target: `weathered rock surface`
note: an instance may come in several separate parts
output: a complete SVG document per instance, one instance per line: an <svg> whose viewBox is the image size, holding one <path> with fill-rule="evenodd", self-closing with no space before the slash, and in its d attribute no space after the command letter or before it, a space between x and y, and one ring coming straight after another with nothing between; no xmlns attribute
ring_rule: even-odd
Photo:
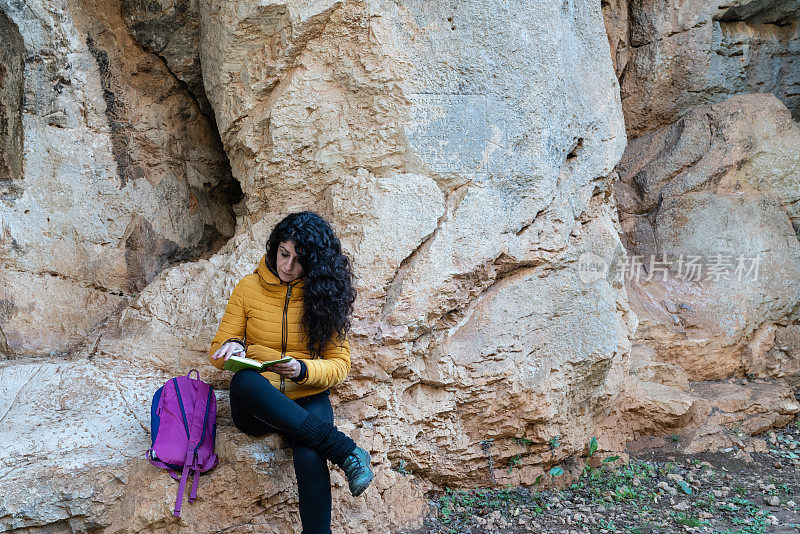
<svg viewBox="0 0 800 534"><path fill-rule="evenodd" d="M98 1L32 2L0 2L0 32L3 36L0 55L0 180L0 260L5 281L0 287L0 344L3 356L64 352L73 349L131 295L135 295L165 266L215 250L224 238L233 234L234 221L226 188L230 187L230 170L212 124L159 58L142 50L129 36L119 16L119 3Z"/></svg>
<svg viewBox="0 0 800 534"><path fill-rule="evenodd" d="M800 387L800 324L778 324L764 327L763 334L769 348L765 350L751 352L747 355L752 358L746 365L748 372L757 377L771 377L784 379L789 384L796 388Z"/></svg>
<svg viewBox="0 0 800 534"><path fill-rule="evenodd" d="M678 363L693 380L718 379L745 372L766 376L769 370L781 376L796 374L800 364L790 340L775 347L775 329L795 328L798 320L800 249L796 233L800 222L800 128L783 105L772 95L741 95L716 105L695 108L673 125L631 141L618 168L619 180L614 184L627 249L632 255L625 276L631 306L640 320L633 346L643 345L653 350L657 360Z"/></svg>
<svg viewBox="0 0 800 534"><path fill-rule="evenodd" d="M577 288L574 294L563 293L577 283L577 257L583 246L620 251L604 177L623 142L614 109L614 80L607 68L588 85L565 72L586 72L606 56L575 39L583 31L597 40L598 13L581 4L579 18L566 17L545 3L537 5L537 17L514 20L504 6L487 5L454 8L407 3L318 4L314 9L241 3L202 2L201 55L207 92L216 112L222 138L247 198L248 218L260 213L268 228L282 213L311 204L333 220L353 258L364 298L358 302L353 347L366 365L355 365L351 381L339 389L342 415L354 421L373 420L370 433L386 429L388 448L375 453L425 479L440 482L486 481L484 439L495 439L503 449L523 428L544 446L548 434L557 430L565 437L564 455L580 447L576 440L613 399L622 370L631 325L620 287ZM579 324L586 326L586 337L569 347L554 341ZM512 75L496 76L502 66L473 60L490 55L502 56ZM536 25L539 43L527 48L522 23ZM498 349L493 343L511 324L521 325ZM279 43L267 58L251 41ZM539 22L549 16L564 29L550 30ZM562 291L534 301L539 292L556 286ZM575 96L554 107L552 97L563 93ZM561 55L566 42L581 52ZM508 407L518 405L524 406L510 419ZM496 461L512 455L500 448ZM226 288L237 279L226 274Z"/></svg>
<svg viewBox="0 0 800 534"><path fill-rule="evenodd" d="M417 524L424 509L423 493L435 483L490 484L504 480L487 472L487 452L499 467L518 451L514 436L534 439L530 463L513 475L522 483L531 483L544 465L583 451L584 439L611 408L623 379L635 319L628 310L623 286L606 280L582 283L577 262L584 249L619 255L623 251L608 177L626 144L617 85L608 55L599 7L583 1L564 9L551 3L450 5L415 2L312 2L276 4L200 1L200 55L206 89L233 172L245 193L235 236L215 255L162 272L97 342L96 356L168 376L199 366L207 379L224 388L229 376L211 369L205 352L235 281L254 269L270 227L289 211L311 207L333 221L354 261L360 294L352 339L354 367L349 379L335 391L337 423L372 453L377 476L365 498L352 499L337 485L334 522L341 531L386 530ZM250 439L223 425L218 443L250 443L236 458L253 501L230 526L241 532L269 517L276 532L296 528L296 504L282 492L295 486L291 468L281 459L270 483L251 484L246 465L256 450L282 458L288 453L280 441ZM153 472L144 484L148 489L136 504L136 522L153 530L174 529L162 474ZM208 476L201 489L211 496L239 490L224 468ZM560 434L564 445L552 456L546 440ZM103 520L113 525L119 511L104 511ZM184 529L195 530L198 519L188 515ZM134 459L122 468L138 473ZM233 469L233 456L222 458Z"/></svg>
<svg viewBox="0 0 800 534"><path fill-rule="evenodd" d="M690 382L685 371L677 364L656 361L657 351L634 338L630 359L630 372L614 410L598 428L601 435L614 435L607 429L627 428L626 443L609 443L609 449L627 447L633 450L663 446L668 436L683 452L690 454L725 449L738 449L751 452L764 441L753 437L769 429L786 425L800 410L800 405L795 398L794 386L781 380L756 380L735 379L713 382Z"/></svg>
<svg viewBox="0 0 800 534"><path fill-rule="evenodd" d="M604 0L601 2L603 15L610 48L611 56L617 78L620 79L627 65L629 54L629 35L630 25L628 0Z"/></svg>
<svg viewBox="0 0 800 534"><path fill-rule="evenodd" d="M630 355L630 372L617 407L602 426L630 428L633 447L659 445L665 435L681 436L680 447L687 453L728 448L756 450L764 444L747 438L773 425L782 425L800 409L792 395L800 368L797 339L798 305L798 202L800 198L799 131L790 114L798 115L800 35L798 31L799 3L792 1L682 2L604 0L603 11L612 57L618 79L630 142L617 171L620 177L614 184L627 255L598 261L626 284L631 309L639 320ZM769 383L700 383L692 381L744 375L780 379ZM731 96L743 93L773 93L769 95Z"/></svg>
<svg viewBox="0 0 800 534"><path fill-rule="evenodd" d="M626 389L625 402L620 403L621 411L614 413L605 424L610 425L624 425L634 430L627 444L630 451L661 447L668 444L687 454L717 451L735 451L739 457L746 459L749 452L766 452L766 443L760 436L769 429L785 426L800 412L800 406L794 396L794 389L779 381L751 381L731 379L727 381L691 383L685 391L655 383L638 382Z"/></svg>
<svg viewBox="0 0 800 534"><path fill-rule="evenodd" d="M24 44L18 29L4 14L0 13L0 199L8 201L17 193L15 185L22 177L22 115L21 111L24 80L23 71Z"/></svg>
<svg viewBox="0 0 800 534"><path fill-rule="evenodd" d="M754 446L753 441L745 444L744 440L749 436L760 434L770 429L788 424L800 410L800 405L795 398L793 389L782 384L759 381L736 383L732 381L717 383L693 383L693 393L699 398L694 408L697 413L693 424L683 429L685 437L682 449L689 454L700 452L730 448L746 449Z"/></svg>
<svg viewBox="0 0 800 534"><path fill-rule="evenodd" d="M217 392L219 425L216 449L221 464L202 479L196 503L184 504L180 520L171 517L177 485L172 479L153 468L142 456L149 445L149 407L154 385L169 378L152 367L128 364L100 356L91 360L28 362L0 368L0 471L3 490L0 494L0 528L4 531L82 531L102 528L114 532L166 531L205 532L287 532L288 524L299 524L296 484L287 482L287 474L293 471L291 453L282 437L274 435L255 441L232 427L227 392ZM406 508L416 490L403 475L387 469L382 475L392 506L386 508L377 492L365 495L363 512L334 508L334 520L364 522L371 507L382 506L384 525L390 529L402 520L422 514L422 510ZM345 479L339 471L331 473L335 493L348 492ZM59 446L53 451L51 440Z"/></svg>
<svg viewBox="0 0 800 534"><path fill-rule="evenodd" d="M236 281L255 269L272 225L290 211L312 208L332 221L354 265L359 293L351 338L354 369L333 395L337 425L371 452L377 478L363 497L351 499L341 472L333 467L335 532L394 531L420 524L431 488L532 483L552 465L585 453L587 436L597 435L604 451L621 450L629 440L670 431L684 433L687 451L740 445L730 427L749 435L782 423L800 410L787 385L773 382L709 383L696 381L740 373L797 380L800 370L798 327L798 131L785 105L761 94L693 110L689 107L758 85L791 103L796 33L794 3L782 12L765 2L740 2L727 11L684 4L647 19L655 4L603 3L613 47L609 56L599 8L594 2L466 3L313 0L309 2L64 0L57 4L0 2L0 164L0 261L15 277L0 286L0 353L7 356L75 348L71 358L0 361L0 528L23 531L288 532L300 527L290 450L281 436L247 437L232 427L226 390L230 375L209 366L206 351ZM147 463L150 397L166 378L193 368L218 389L220 466L203 478L198 504L185 506L180 521L170 514L177 484ZM632 254L762 254L758 283L629 281L595 271L597 258L622 262ZM729 32L755 31L740 44L720 40L717 51L750 53L743 65L717 57L714 71L725 83L691 93L700 70L682 80L657 59L661 45L674 56L677 40L706 29L705 19ZM631 133L682 120L632 142L613 180L626 140L613 63L627 90L652 93L625 97ZM777 74L752 58L782 49ZM243 193L234 227L230 171ZM675 103L659 102L659 90Z"/></svg>
<svg viewBox="0 0 800 534"><path fill-rule="evenodd" d="M200 22L197 0L183 0L160 2L153 0L121 0L121 14L133 38L149 51L163 58L171 72L186 85L203 112L213 118L213 111L205 93L203 83L199 52Z"/></svg>
<svg viewBox="0 0 800 534"><path fill-rule="evenodd" d="M773 93L790 109L796 120L800 117L800 3L795 0L738 0L734 2L707 1L689 2L608 0L603 8L610 45L621 87L621 94L629 138L674 122L693 107L719 102L739 93Z"/></svg>

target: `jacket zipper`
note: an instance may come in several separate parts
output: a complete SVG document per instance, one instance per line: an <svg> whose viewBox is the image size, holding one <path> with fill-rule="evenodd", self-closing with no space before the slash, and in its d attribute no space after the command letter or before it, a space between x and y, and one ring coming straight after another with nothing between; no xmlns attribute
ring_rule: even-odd
<svg viewBox="0 0 800 534"><path fill-rule="evenodd" d="M292 290L292 286L288 285L284 304L282 321L281 358L285 357L286 349L287 351L288 335L288 307ZM281 374L280 381L280 389L281 393L285 393L285 377Z"/></svg>

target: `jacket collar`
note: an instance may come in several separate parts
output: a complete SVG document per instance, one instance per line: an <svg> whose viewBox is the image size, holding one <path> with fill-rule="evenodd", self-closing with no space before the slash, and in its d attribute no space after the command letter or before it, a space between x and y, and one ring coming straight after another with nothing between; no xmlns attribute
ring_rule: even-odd
<svg viewBox="0 0 800 534"><path fill-rule="evenodd" d="M292 286L292 296L301 296L304 285L304 280L302 277L288 284L282 281L277 274L266 262L266 254L261 257L258 267L255 272L259 275L259 280L262 286L267 290L284 292L287 286Z"/></svg>

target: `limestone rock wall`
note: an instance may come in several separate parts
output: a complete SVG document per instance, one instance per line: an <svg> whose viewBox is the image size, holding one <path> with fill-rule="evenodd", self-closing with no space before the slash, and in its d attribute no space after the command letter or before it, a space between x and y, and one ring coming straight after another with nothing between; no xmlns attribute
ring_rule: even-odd
<svg viewBox="0 0 800 534"><path fill-rule="evenodd" d="M608 0L603 7L610 45L620 83L627 133L634 137L672 123L693 107L719 102L741 93L773 93L791 110L796 121L800 116L800 27L798 23L800 4L795 0L737 0L733 2L705 1L688 2Z"/></svg>
<svg viewBox="0 0 800 534"><path fill-rule="evenodd" d="M333 469L336 532L395 531L418 525L426 509L426 492L448 486L530 485L556 463L575 467L594 434L605 452L657 433L681 431L690 453L739 443L722 434L735 422L750 434L784 423L800 410L792 392L800 372L798 328L798 129L790 114L796 109L796 2L753 2L665 5L660 2L439 2L371 0L270 1L0 0L0 347L0 529L21 531L284 532L300 529L291 453L281 436L253 439L232 427L227 398L228 374L209 365L206 352L236 281L255 269L272 226L291 210L314 209L332 222L353 262L359 293L351 336L354 369L333 395L337 425L372 453L377 478L363 497L350 499L342 473ZM175 482L146 463L150 397L166 378L194 369L215 386L219 403L217 449L222 464L202 480L199 502L172 518ZM612 268L652 254L712 255L763 255L758 281L681 283L613 277ZM552 451L547 442L557 435L562 446Z"/></svg>
<svg viewBox="0 0 800 534"><path fill-rule="evenodd" d="M517 452L512 438L526 436L537 442L525 464L510 480L532 482L546 464L583 450L584 438L610 408L624 373L633 323L621 285L581 285L576 258L585 247L621 252L608 177L625 143L616 86L605 52L599 11L586 4L567 14L543 2L523 20L490 3L469 8L371 2L265 5L254 3L201 2L201 60L206 87L234 173L244 189L246 210L233 240L212 258L166 272L144 292L118 325L119 334L102 339L99 351L169 370L207 364L205 351L234 283L254 266L271 225L289 211L310 206L332 220L354 262L360 292L352 341L355 364L349 380L335 391L339 424L370 448L379 474L366 504L336 495L345 531L356 530L366 505L392 510L398 497L417 514L423 509L422 492L432 484L494 484L481 443L492 442L493 461L501 464ZM161 357L152 344L170 328L184 346L178 361ZM565 445L556 458L550 454L546 441L559 433ZM474 57L507 57L503 66L474 62ZM536 47L521 27L533 24L537 27ZM561 343L575 329L583 331L579 342ZM397 525L418 518L397 513ZM587 80L593 68L605 73Z"/></svg>
<svg viewBox="0 0 800 534"><path fill-rule="evenodd" d="M200 20L197 0L188 0L159 2L152 0L123 0L121 4L121 15L133 38L147 50L161 57L177 79L184 83L189 91L205 114L213 117L213 111L205 94L199 55L199 46Z"/></svg>
<svg viewBox="0 0 800 534"><path fill-rule="evenodd" d="M541 2L528 18L515 19L505 7L483 4L457 9L447 5L375 3L324 4L298 11L289 3L285 11L212 2L203 11L201 54L209 97L220 115L220 131L235 170L246 173L241 179L250 212L280 215L300 205L315 205L341 229L365 294L357 311L354 346L366 365L356 365L352 383L340 390L356 425L362 413L375 415L375 433L395 420L409 421L387 435L387 463L403 461L418 473L436 481L484 480L482 439L510 440L527 423L548 418L527 412L491 433L484 430L521 397L553 394L558 404L571 406L585 379L593 384L583 392L594 401L613 397L614 365L620 365L626 349L615 328L570 349L551 344L557 336L544 333L538 343L511 335L504 350L475 344L507 331L509 324L519 323L522 331L541 323L524 303L536 293L537 280L550 270L549 280L564 276L559 294L544 300L563 313L565 330L583 307L597 308L597 322L616 325L619 288L585 289L587 302L576 307L574 295L561 294L576 281L570 267L584 238L594 240L611 250L618 246L611 213L603 211L608 191L606 177L624 144L614 80L609 70L590 84L574 85L589 64L603 64L604 55L587 44L604 36L597 29L599 13L586 4L570 15ZM286 53L265 76L252 68L261 61L242 45L249 37L226 29L247 30L253 20L268 21L269 36L287 34ZM546 385L543 378L572 359L597 370L590 378L568 372ZM474 57L506 56L505 76L496 76L496 63L475 64ZM593 414L581 407L573 420L575 432L591 427ZM242 86L229 82L243 71L255 77ZM536 23L536 48L521 27ZM399 212L410 230L397 232L394 221ZM553 31L541 23L542 18L559 22ZM571 95L553 107L553 97ZM563 55L564 47L583 52ZM516 291L529 296L516 301ZM410 187L419 194L403 194Z"/></svg>
<svg viewBox="0 0 800 534"><path fill-rule="evenodd" d="M630 369L618 408L605 425L630 428L635 439L677 431L689 437L683 446L688 453L730 446L754 450L760 445L743 443L730 432L735 423L754 435L770 424L784 424L798 408L793 391L797 387L800 359L795 338L798 320L798 226L796 205L799 193L797 98L798 15L800 8L796 1L677 2L609 0L602 5L615 71L619 79L629 141L613 184L627 253L617 258L594 258L614 279L624 280L631 308L639 321L630 352Z"/></svg>
<svg viewBox="0 0 800 534"><path fill-rule="evenodd" d="M360 295L352 335L354 370L335 395L337 424L372 452L377 473L373 487L360 500L346 497L341 474L335 471L335 523L340 531L386 530L417 524L425 509L424 492L441 484L493 485L508 482L529 484L550 465L583 452L587 438L611 412L627 372L630 339L635 326L622 283L580 280L578 258L587 248L618 256L623 250L609 175L626 146L618 88L608 53L600 8L595 2L476 4L364 1L261 2L199 1L199 60L205 89L232 172L242 191L234 236L215 254L162 271L104 330L94 346L93 365L125 370L115 386L89 370L75 387L109 393L108 417L134 425L128 436L108 432L109 447L119 452L116 481L100 476L54 498L65 511L87 495L103 504L86 515L112 530L132 513L136 527L159 531L177 527L168 514L174 485L133 453L146 446L147 430L134 424L148 420L147 396L163 378L196 367L217 386L222 407L229 374L213 371L205 354L234 283L256 266L271 226L289 211L311 207L332 221L354 263ZM298 525L290 453L279 437L253 441L232 429L223 408L217 443L223 467L203 484L203 501L218 504L188 512L178 528L244 531L254 526L281 533ZM164 31L191 14L192 3L159 4L145 14L141 4L125 2L120 12L110 3L73 10L77 26L91 36L97 51L114 51L112 36L136 49L130 35L158 57L139 51L156 69L169 67L196 97L190 33ZM23 405L13 404L5 418L27 437L3 452L37 471L45 488L55 473L49 464L24 457L24 443L43 439L42 455L50 445ZM4 506L15 527L78 520L66 513L44 516L9 501ZM520 452L516 436L533 440L520 470L487 470L487 453L498 467ZM234 518L223 513L228 494L243 487L253 504ZM30 369L8 368L9 383L20 395L38 383ZM608 447L621 446L626 434L620 429L603 437ZM104 462L89 449L75 461L85 466ZM133 479L148 489L139 497L124 489ZM553 455L546 442L556 434L564 445ZM78 405L52 416L53 422L69 418ZM105 21L112 31L90 32Z"/></svg>
<svg viewBox="0 0 800 534"><path fill-rule="evenodd" d="M675 124L631 141L618 170L617 198L628 250L644 264L639 276L628 277L630 302L640 319L636 339L654 347L660 360L676 362L694 379L718 379L767 367L765 356L774 344L775 329L798 321L800 290L796 277L800 269L800 244L796 234L800 217L796 209L800 194L800 128L783 104L771 95L742 95L712 106L694 108ZM794 375L800 368L800 359L782 371Z"/></svg>
<svg viewBox="0 0 800 534"><path fill-rule="evenodd" d="M233 180L213 123L160 58L143 50L127 33L115 2L0 2L0 31L3 35L0 74L0 162L3 197L0 206L0 259L5 282L0 286L0 322L2 357L62 353L75 349L130 297L142 290L164 267L215 250L235 229L228 191Z"/></svg>

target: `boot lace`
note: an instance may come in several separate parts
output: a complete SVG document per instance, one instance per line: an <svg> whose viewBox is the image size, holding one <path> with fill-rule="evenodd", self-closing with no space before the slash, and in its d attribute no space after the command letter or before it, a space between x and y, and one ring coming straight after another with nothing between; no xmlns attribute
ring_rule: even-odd
<svg viewBox="0 0 800 534"><path fill-rule="evenodd" d="M353 472L359 469L363 468L364 465L361 458L358 454L354 452L345 460L344 465L346 471Z"/></svg>

